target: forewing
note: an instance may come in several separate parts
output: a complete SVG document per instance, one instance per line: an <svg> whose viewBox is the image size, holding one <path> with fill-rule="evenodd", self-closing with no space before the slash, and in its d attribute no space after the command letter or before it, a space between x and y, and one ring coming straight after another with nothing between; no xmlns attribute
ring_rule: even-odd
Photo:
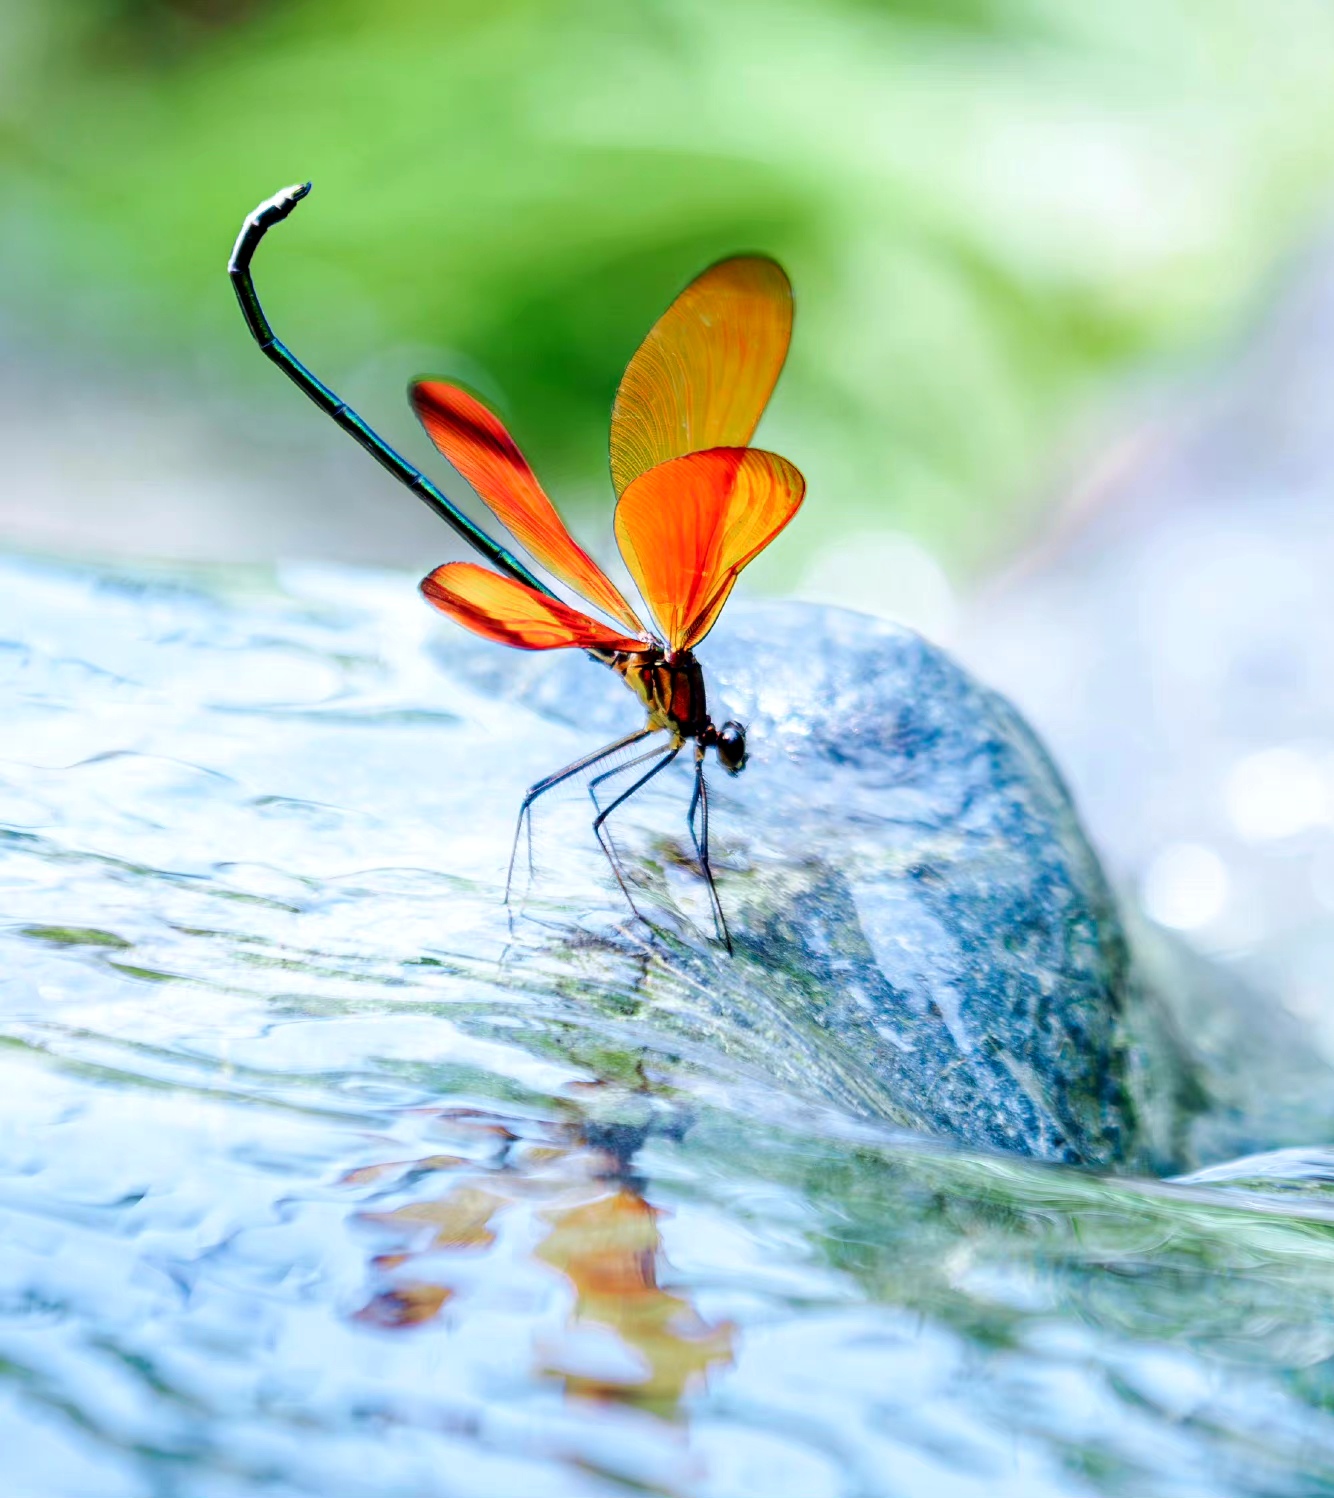
<svg viewBox="0 0 1334 1498"><path fill-rule="evenodd" d="M687 454L641 473L619 500L614 521L623 559L672 650L692 648L712 626L741 570L779 533L800 507L805 487L801 473L783 457L757 449L725 448Z"/></svg>
<svg viewBox="0 0 1334 1498"><path fill-rule="evenodd" d="M473 563L457 562L438 567L420 584L424 596L438 609L485 638L522 649L541 650L573 647L631 651L643 648L643 641L618 634L615 630L556 599L540 593L512 579Z"/></svg>
<svg viewBox="0 0 1334 1498"><path fill-rule="evenodd" d="M512 437L497 416L479 398L445 381L417 381L409 392L414 409L438 449L472 486L506 528L539 563L586 599L630 630L640 634L643 627L617 588L570 534Z"/></svg>
<svg viewBox="0 0 1334 1498"><path fill-rule="evenodd" d="M614 402L611 427L611 470L618 495L648 469L687 453L722 447L742 447L749 443L781 371L790 341L793 310L791 287L785 272L774 261L762 256L738 256L713 265L688 285L654 326L626 368Z"/></svg>

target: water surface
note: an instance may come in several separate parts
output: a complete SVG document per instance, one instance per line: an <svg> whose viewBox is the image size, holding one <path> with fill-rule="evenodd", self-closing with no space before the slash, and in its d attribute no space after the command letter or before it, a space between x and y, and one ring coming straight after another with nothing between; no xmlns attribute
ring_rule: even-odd
<svg viewBox="0 0 1334 1498"><path fill-rule="evenodd" d="M7 561L0 569L0 1441L15 1498L532 1498L639 1493L714 1498L1334 1493L1334 1207L1327 1161L1314 1147L1177 1183L1112 1177L949 1149L810 1094L727 1033L685 1041L609 986L542 957L543 919L562 910L542 862L584 858L601 880L578 798L543 823L536 890L512 932L499 903L507 849L494 838L527 782L588 746L589 730L550 723L446 669L439 628L404 578L315 570L170 582ZM632 968L640 942L609 895L587 930ZM486 772L462 782L449 766L474 751Z"/></svg>

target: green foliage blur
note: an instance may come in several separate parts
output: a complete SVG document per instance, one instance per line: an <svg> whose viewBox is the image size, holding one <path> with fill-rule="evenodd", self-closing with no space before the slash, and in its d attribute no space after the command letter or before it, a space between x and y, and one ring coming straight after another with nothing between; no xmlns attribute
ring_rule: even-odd
<svg viewBox="0 0 1334 1498"><path fill-rule="evenodd" d="M392 403L412 373L462 376L497 399L548 485L574 509L607 505L606 418L618 376L639 338L683 282L719 255L753 247L783 260L798 290L794 356L759 438L803 466L811 483L808 538L902 527L965 568L993 554L1021 530L1079 425L1131 376L1200 357L1252 305L1283 260L1321 223L1334 170L1334 10L1323 0L370 0L7 0L0 23L0 258L7 324L134 363L289 398L245 340L222 268L243 214L283 184L313 178L315 193L261 251L256 279L280 334L332 384L374 373ZM787 581L804 558L788 550Z"/></svg>

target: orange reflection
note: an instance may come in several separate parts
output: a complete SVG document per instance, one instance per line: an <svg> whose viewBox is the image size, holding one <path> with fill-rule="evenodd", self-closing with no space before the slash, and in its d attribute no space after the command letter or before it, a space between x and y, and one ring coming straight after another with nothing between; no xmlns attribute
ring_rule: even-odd
<svg viewBox="0 0 1334 1498"><path fill-rule="evenodd" d="M463 1177L441 1195L388 1210L364 1212L358 1217L393 1235L396 1250L376 1255L370 1265L382 1284L355 1319L383 1328L415 1327L434 1321L448 1306L452 1316L466 1315L467 1296L460 1301L450 1280L450 1261L473 1266L492 1249L506 1224L521 1238L533 1233L518 1220L527 1214L542 1233L531 1258L562 1275L574 1289L574 1303L563 1335L552 1345L550 1334L534 1348L534 1368L541 1376L561 1378L570 1397L631 1403L664 1417L675 1415L684 1396L706 1378L709 1368L731 1362L735 1327L705 1320L686 1296L663 1289L658 1281L664 1262L659 1210L646 1201L629 1169L630 1151L594 1147L558 1128L542 1139L523 1141L498 1121L489 1125L497 1156L488 1162L441 1155L360 1168L344 1177L346 1185L403 1183L443 1171ZM476 1136L480 1125L474 1116L466 1126ZM616 1339L609 1357L605 1333Z"/></svg>
<svg viewBox="0 0 1334 1498"><path fill-rule="evenodd" d="M561 1367L557 1357L547 1371L562 1374L568 1393L590 1398L632 1400L648 1405L665 1414L674 1411L689 1388L702 1380L712 1364L731 1362L734 1328L731 1323L708 1324L688 1300L659 1288L657 1277L661 1248L657 1210L630 1188L622 1186L582 1205L544 1212L553 1229L536 1250L537 1257L565 1274L576 1290L576 1305L569 1326L574 1330L587 1326L606 1327L618 1335L643 1372L600 1376Z"/></svg>

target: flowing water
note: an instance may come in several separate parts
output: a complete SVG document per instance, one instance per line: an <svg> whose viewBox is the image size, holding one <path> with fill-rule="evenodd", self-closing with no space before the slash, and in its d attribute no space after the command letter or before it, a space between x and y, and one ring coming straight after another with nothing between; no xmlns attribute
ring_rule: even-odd
<svg viewBox="0 0 1334 1498"><path fill-rule="evenodd" d="M1167 1183L950 1150L799 1087L726 1030L682 1040L610 983L581 984L577 960L552 963L530 935L562 912L548 878L513 924L500 903L508 846L496 844L523 785L589 746L577 723L532 735L532 717L448 670L438 627L404 578L316 570L171 582L11 561L0 566L0 1446L12 1498L534 1498L635 1493L750 1498L1334 1493L1334 1166L1315 1148ZM608 894L605 918L627 971L643 942ZM563 858L588 857L586 815L573 806Z"/></svg>

